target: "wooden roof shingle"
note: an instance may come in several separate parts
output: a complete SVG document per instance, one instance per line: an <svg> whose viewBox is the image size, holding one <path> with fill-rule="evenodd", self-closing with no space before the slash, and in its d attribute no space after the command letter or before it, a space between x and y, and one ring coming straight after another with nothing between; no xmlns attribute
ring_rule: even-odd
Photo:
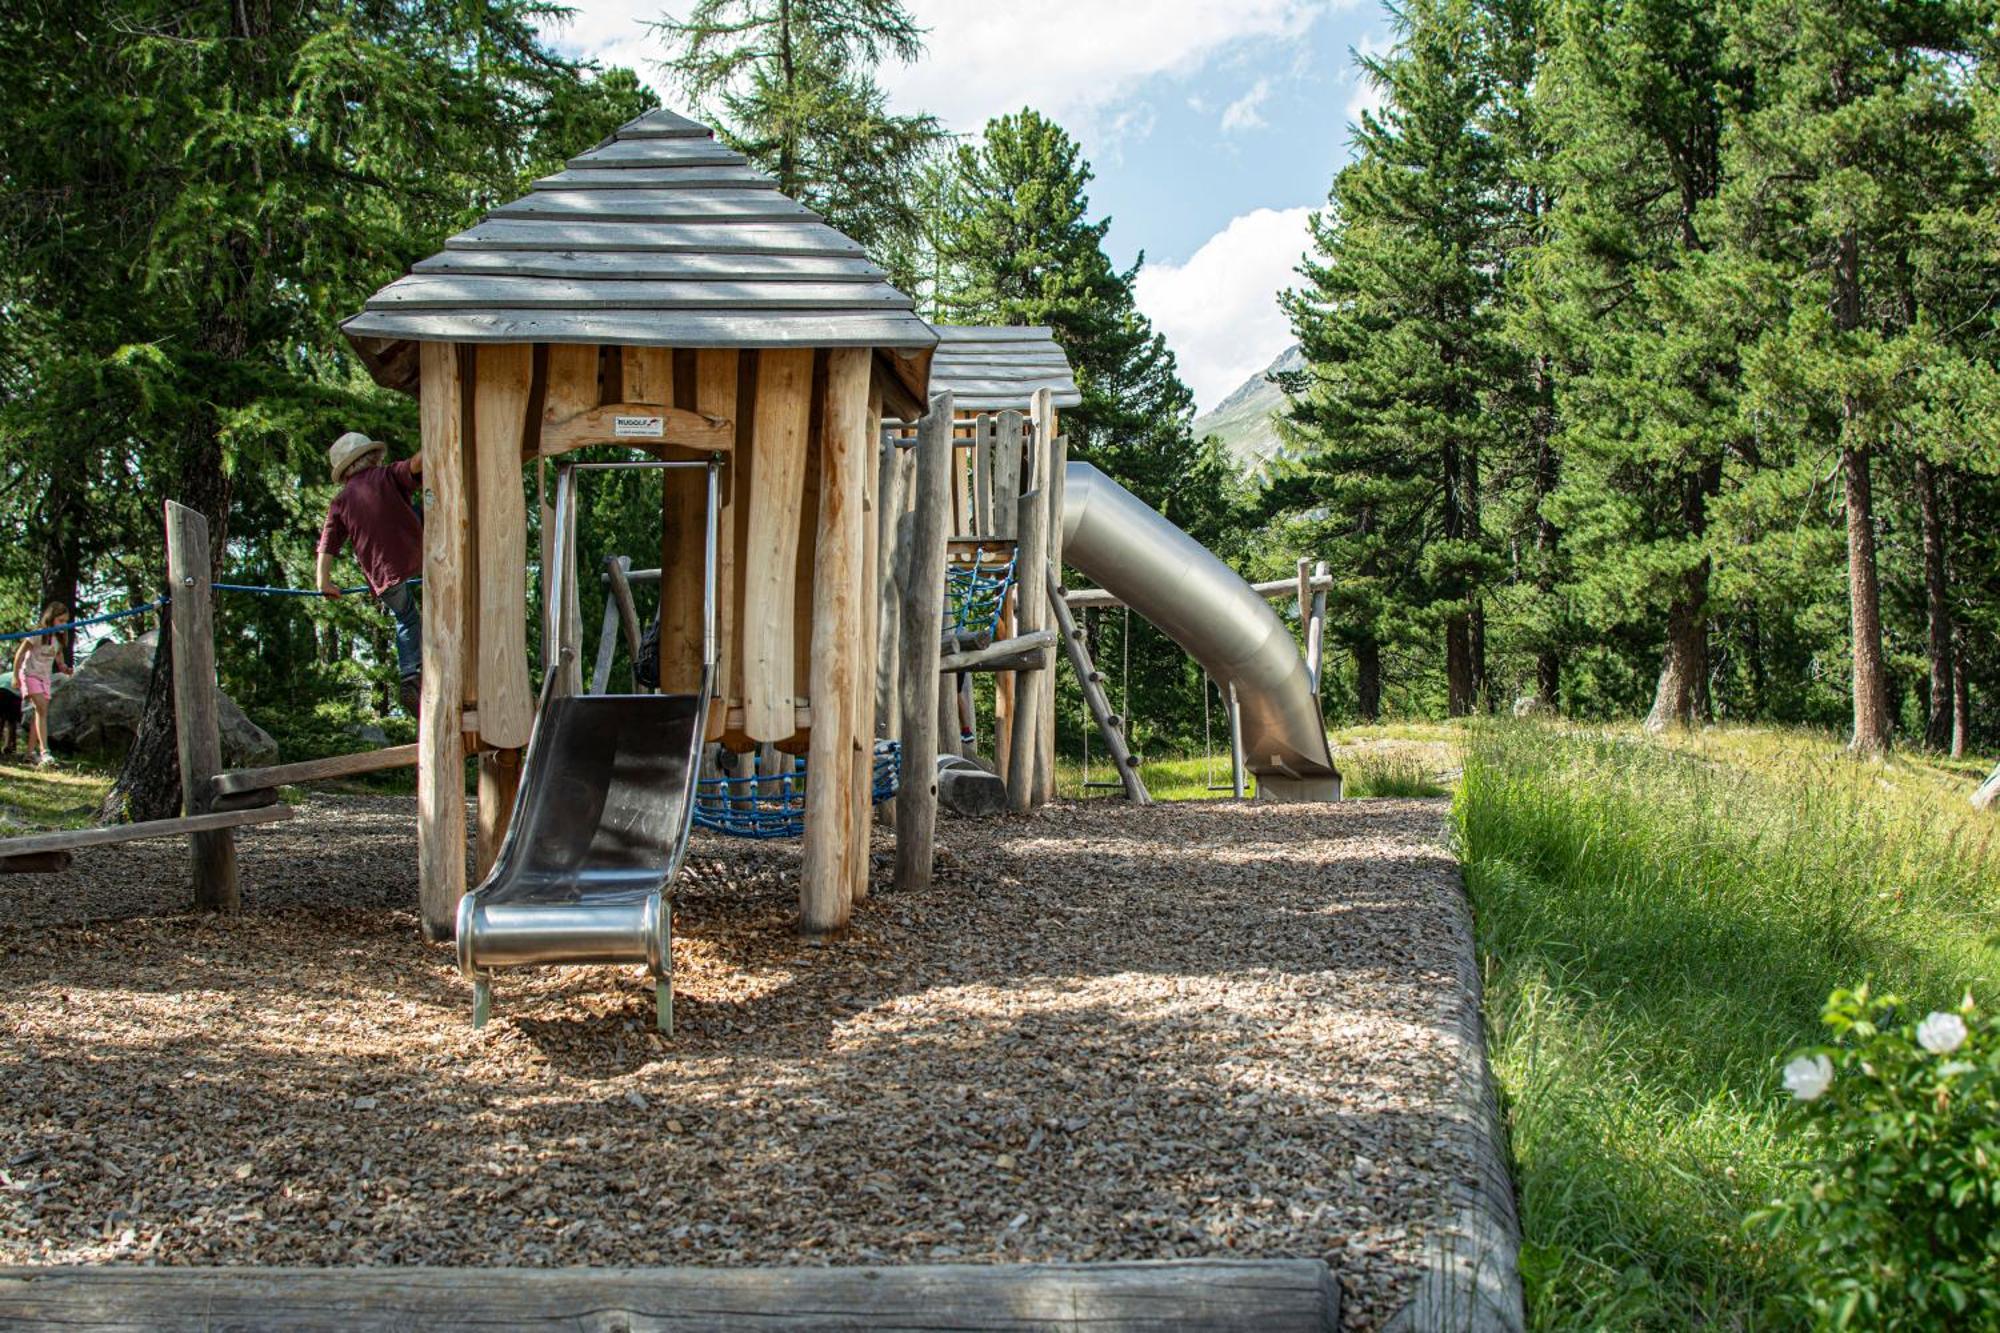
<svg viewBox="0 0 2000 1333"><path fill-rule="evenodd" d="M700 123L657 109L621 126L609 139L534 183L528 195L501 205L373 297L341 327L377 380L391 388L415 390L416 342L546 342L683 347L873 347L893 354L883 358L918 403L926 400L929 353L939 336L854 241L799 204Z"/></svg>
<svg viewBox="0 0 2000 1333"><path fill-rule="evenodd" d="M939 341L931 366L931 391L952 391L955 409L977 411L1026 410L1036 390L1049 387L1056 409L1073 408L1082 402L1069 362L1047 326L936 326Z"/></svg>

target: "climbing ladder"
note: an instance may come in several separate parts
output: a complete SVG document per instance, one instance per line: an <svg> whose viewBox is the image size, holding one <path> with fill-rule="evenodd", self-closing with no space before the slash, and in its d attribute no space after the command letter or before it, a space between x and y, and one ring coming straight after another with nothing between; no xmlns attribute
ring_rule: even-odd
<svg viewBox="0 0 2000 1333"><path fill-rule="evenodd" d="M1048 598L1070 665L1080 684L1088 708L1104 740L1128 799L1139 806L1153 803L1142 781L1136 760L1129 750L1122 729L1122 719L1113 713L1103 686L1103 677L1090 658L1083 631L1076 624L1067 603L1067 594L1052 567L1046 570Z"/></svg>

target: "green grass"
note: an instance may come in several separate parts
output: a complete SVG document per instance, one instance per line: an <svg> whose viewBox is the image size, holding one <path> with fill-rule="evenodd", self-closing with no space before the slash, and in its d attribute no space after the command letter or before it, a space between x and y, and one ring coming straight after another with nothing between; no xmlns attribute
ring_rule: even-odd
<svg viewBox="0 0 2000 1333"><path fill-rule="evenodd" d="M1741 1219L1800 1169L1785 1130L1776 1065L1788 1049L1819 1038L1819 1011L1832 987L1869 979L1925 1005L1946 1006L1968 985L1989 997L2000 974L2000 855L1991 827L1965 808L1966 782L1925 762L1855 763L1827 739L1774 731L1722 731L1662 744L1630 731L1602 734L1498 723L1469 732L1454 817L1483 953L1495 1069L1506 1099L1526 1243L1523 1258L1532 1326L1546 1328L1781 1327L1770 1305L1782 1269L1741 1231Z"/></svg>
<svg viewBox="0 0 2000 1333"><path fill-rule="evenodd" d="M1397 723L1376 727L1355 727L1331 734L1347 797L1433 797L1447 794L1446 777L1456 768L1456 748L1465 733L1457 726ZM1152 797L1164 801L1229 798L1230 766L1226 750L1213 757L1142 758L1141 777ZM1119 798L1118 788L1084 788L1082 766L1074 760L1058 757L1057 794L1064 798ZM1117 776L1103 756L1094 754L1089 778L1094 782L1114 782ZM1255 780L1251 778L1245 793L1255 796Z"/></svg>
<svg viewBox="0 0 2000 1333"><path fill-rule="evenodd" d="M113 779L110 771L66 761L48 769L35 769L14 758L0 763L0 813L23 831L84 827L96 822L99 806Z"/></svg>

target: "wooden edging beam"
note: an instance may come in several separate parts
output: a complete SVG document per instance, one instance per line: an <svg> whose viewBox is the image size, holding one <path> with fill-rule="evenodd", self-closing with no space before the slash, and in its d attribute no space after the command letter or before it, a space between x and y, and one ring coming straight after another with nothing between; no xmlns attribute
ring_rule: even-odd
<svg viewBox="0 0 2000 1333"><path fill-rule="evenodd" d="M291 806L269 805L240 810L220 811L150 821L65 830L0 839L0 861L67 852L89 847L112 845L160 837L209 834L238 827L282 821L294 815Z"/></svg>
<svg viewBox="0 0 2000 1333"><path fill-rule="evenodd" d="M618 1327L676 1330L878 1327L968 1330L1071 1329L1116 1333L1167 1327L1204 1333L1254 1329L1277 1333L1332 1333L1339 1325L1340 1290L1331 1270L1317 1258L1116 1263L789 1268L153 1268L131 1267L15 1268L0 1276L0 1325L84 1330L141 1327L170 1331L234 1327L339 1328L368 1332L416 1327L560 1329Z"/></svg>

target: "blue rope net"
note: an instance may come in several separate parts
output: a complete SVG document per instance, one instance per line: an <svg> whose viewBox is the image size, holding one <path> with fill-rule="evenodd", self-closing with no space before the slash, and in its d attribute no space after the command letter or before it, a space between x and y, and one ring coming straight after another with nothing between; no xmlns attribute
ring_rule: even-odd
<svg viewBox="0 0 2000 1333"><path fill-rule="evenodd" d="M948 566L944 618L945 627L963 634L996 634L1008 593L1014 585L1016 558L1010 555L1003 563L982 564L983 552L976 547L969 562L952 561Z"/></svg>
<svg viewBox="0 0 2000 1333"><path fill-rule="evenodd" d="M807 767L804 757L792 757L790 770L777 775L699 778L695 798L694 821L697 826L725 835L757 839L797 838L804 832ZM876 741L874 753L872 801L878 804L894 797L898 789L901 747L894 741Z"/></svg>

